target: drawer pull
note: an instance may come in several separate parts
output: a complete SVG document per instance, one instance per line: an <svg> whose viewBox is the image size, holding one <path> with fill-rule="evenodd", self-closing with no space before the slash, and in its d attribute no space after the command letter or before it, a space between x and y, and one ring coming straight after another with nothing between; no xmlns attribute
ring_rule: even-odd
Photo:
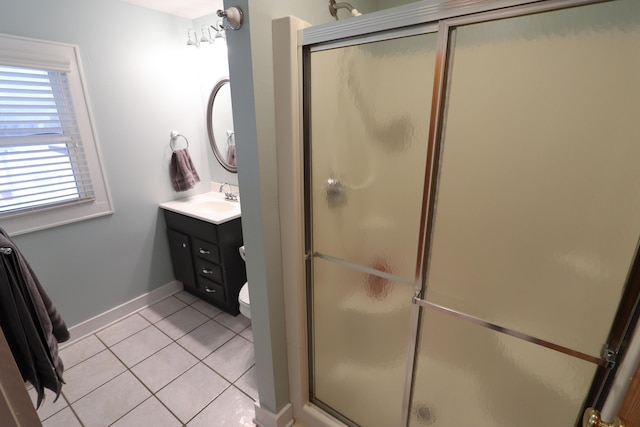
<svg viewBox="0 0 640 427"><path fill-rule="evenodd" d="M214 293L217 291L214 289L212 289L208 287L205 287L205 292L210 293Z"/></svg>
<svg viewBox="0 0 640 427"><path fill-rule="evenodd" d="M199 248L199 253L205 255L209 255L211 252L208 250L201 248Z"/></svg>
<svg viewBox="0 0 640 427"><path fill-rule="evenodd" d="M202 270L203 275L204 274L210 275L214 273L214 271L210 269L204 268Z"/></svg>
<svg viewBox="0 0 640 427"><path fill-rule="evenodd" d="M182 243L182 247L185 248L187 247L187 244L186 243Z"/></svg>

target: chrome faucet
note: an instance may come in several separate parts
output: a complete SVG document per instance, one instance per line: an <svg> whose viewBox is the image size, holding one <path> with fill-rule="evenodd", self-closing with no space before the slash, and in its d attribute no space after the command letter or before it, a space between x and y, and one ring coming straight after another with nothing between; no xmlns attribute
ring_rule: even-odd
<svg viewBox="0 0 640 427"><path fill-rule="evenodd" d="M225 182L226 183L222 183L219 189L219 192L223 192L225 196L225 200L229 200L236 201L238 200L238 194L232 192L232 189L230 184ZM228 191L224 191L224 190L225 185L227 187Z"/></svg>

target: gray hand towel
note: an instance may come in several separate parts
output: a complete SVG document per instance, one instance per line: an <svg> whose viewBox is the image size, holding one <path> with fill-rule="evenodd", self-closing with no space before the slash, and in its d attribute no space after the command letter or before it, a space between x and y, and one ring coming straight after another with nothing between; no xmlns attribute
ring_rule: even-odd
<svg viewBox="0 0 640 427"><path fill-rule="evenodd" d="M228 145L227 161L230 166L237 166L236 157L236 149L235 145Z"/></svg>
<svg viewBox="0 0 640 427"><path fill-rule="evenodd" d="M200 179L195 169L187 149L185 148L173 152L170 165L170 172L171 180L176 192L186 191L194 187L196 183L200 182Z"/></svg>

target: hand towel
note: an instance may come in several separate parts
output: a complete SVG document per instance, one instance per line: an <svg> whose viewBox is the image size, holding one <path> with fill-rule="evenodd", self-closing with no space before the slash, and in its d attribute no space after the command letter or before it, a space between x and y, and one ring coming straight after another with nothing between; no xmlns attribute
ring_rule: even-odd
<svg viewBox="0 0 640 427"><path fill-rule="evenodd" d="M194 187L196 183L200 182L200 179L195 169L187 149L185 148L173 152L170 165L170 177L175 190L176 192L186 191Z"/></svg>
<svg viewBox="0 0 640 427"><path fill-rule="evenodd" d="M229 145L228 148L227 159L227 163L231 166L237 166L236 159L236 149L235 145Z"/></svg>

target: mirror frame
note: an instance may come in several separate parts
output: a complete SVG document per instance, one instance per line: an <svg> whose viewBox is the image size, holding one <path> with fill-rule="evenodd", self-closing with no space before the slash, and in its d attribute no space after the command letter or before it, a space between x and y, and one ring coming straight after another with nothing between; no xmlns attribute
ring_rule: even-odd
<svg viewBox="0 0 640 427"><path fill-rule="evenodd" d="M210 95L207 106L207 130L209 142L216 158L223 168L232 173L237 173L237 166L234 166L228 163L226 159L220 151L217 146L213 130L213 120L212 116L213 112L213 106L217 95L221 88L226 84L230 84L229 78L221 78L215 85Z"/></svg>

